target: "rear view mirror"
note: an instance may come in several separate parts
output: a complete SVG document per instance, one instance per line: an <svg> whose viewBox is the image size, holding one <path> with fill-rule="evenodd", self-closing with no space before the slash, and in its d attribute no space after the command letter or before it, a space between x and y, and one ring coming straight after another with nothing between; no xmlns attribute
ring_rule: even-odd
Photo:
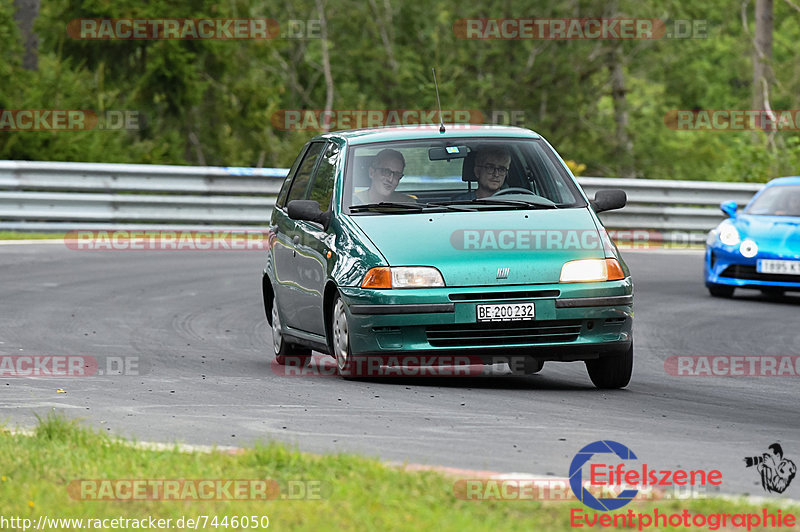
<svg viewBox="0 0 800 532"><path fill-rule="evenodd" d="M591 206L596 213L621 208L625 206L627 201L627 197L625 191L617 189L598 190L595 195L595 199L590 201Z"/></svg>
<svg viewBox="0 0 800 532"><path fill-rule="evenodd" d="M444 147L434 147L429 149L428 154L431 161L445 160L449 161L455 159L465 158L468 153L468 148L465 146L448 146Z"/></svg>
<svg viewBox="0 0 800 532"><path fill-rule="evenodd" d="M736 212L738 208L737 202L733 201L728 201L720 204L721 209L728 217L732 218L736 216Z"/></svg>

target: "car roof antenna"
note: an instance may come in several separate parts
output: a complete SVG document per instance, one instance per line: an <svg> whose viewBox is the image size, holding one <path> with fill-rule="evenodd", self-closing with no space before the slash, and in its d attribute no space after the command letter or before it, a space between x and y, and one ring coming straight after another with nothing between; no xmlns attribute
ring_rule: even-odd
<svg viewBox="0 0 800 532"><path fill-rule="evenodd" d="M432 68L434 82L436 93L438 109L440 121L440 125L439 132L444 134L446 131L443 121L440 101L437 80L436 82L435 68Z"/></svg>

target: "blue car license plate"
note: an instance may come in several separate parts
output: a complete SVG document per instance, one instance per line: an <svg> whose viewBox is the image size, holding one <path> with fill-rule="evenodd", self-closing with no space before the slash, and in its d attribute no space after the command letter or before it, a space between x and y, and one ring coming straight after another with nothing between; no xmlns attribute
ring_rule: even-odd
<svg viewBox="0 0 800 532"><path fill-rule="evenodd" d="M757 270L759 273L774 274L789 274L800 275L800 261L782 260L776 260L762 259L757 261Z"/></svg>

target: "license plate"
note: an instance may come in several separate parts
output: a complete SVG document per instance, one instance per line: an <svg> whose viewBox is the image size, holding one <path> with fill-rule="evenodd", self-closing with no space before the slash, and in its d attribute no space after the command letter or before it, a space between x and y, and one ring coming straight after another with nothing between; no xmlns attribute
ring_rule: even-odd
<svg viewBox="0 0 800 532"><path fill-rule="evenodd" d="M757 261L757 270L759 273L774 274L789 274L800 275L800 261L780 260L772 260L762 259Z"/></svg>
<svg viewBox="0 0 800 532"><path fill-rule="evenodd" d="M477 322L507 321L532 320L534 317L534 303L521 303L519 304L480 304L476 306Z"/></svg>

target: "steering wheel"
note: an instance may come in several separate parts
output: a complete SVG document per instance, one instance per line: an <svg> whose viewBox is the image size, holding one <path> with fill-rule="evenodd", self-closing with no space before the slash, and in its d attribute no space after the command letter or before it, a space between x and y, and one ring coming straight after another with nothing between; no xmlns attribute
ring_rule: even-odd
<svg viewBox="0 0 800 532"><path fill-rule="evenodd" d="M493 196L500 196L509 194L522 193L530 195L538 195L531 191L522 187L510 187L508 188L499 190L499 191L493 194Z"/></svg>

